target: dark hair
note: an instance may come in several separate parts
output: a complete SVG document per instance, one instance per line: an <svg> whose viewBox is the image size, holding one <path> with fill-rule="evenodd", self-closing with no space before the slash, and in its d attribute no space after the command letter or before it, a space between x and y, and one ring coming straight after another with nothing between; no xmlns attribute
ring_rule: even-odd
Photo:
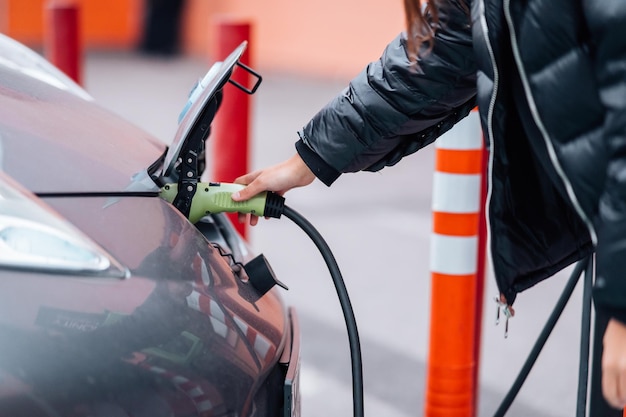
<svg viewBox="0 0 626 417"><path fill-rule="evenodd" d="M430 52L434 45L436 30L441 27L440 12L446 8L456 8L462 10L470 20L469 0L404 0L404 4L406 21L407 43L407 48L411 61L416 62L419 52L423 45L428 45L424 53Z"/></svg>
<svg viewBox="0 0 626 417"><path fill-rule="evenodd" d="M441 1L433 0L427 1L425 6L422 8L422 0L404 0L404 4L406 21L407 43L407 50L412 61L416 61L420 48L424 43L428 46L427 51L432 50L434 43L435 28L439 25L439 9Z"/></svg>

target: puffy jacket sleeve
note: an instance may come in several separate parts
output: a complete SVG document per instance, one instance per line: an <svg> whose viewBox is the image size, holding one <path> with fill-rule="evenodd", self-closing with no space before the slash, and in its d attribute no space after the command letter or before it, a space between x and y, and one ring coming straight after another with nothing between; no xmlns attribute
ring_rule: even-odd
<svg viewBox="0 0 626 417"><path fill-rule="evenodd" d="M307 164L322 181L329 186L341 173L365 170L375 171L394 164L404 156L430 143L468 113L474 105L476 89L476 69L472 45L470 18L468 12L454 1L448 8L440 11L440 18L433 49L428 53L420 54L418 66L409 61L406 46L406 34L400 34L387 46L379 60L372 62L350 82L348 87L325 106L299 133L300 139L296 144L297 150Z"/></svg>
<svg viewBox="0 0 626 417"><path fill-rule="evenodd" d="M589 0L584 2L587 21L595 44L596 74L600 97L606 109L603 128L604 142L609 156L606 173L605 186L601 196L598 210L596 259L597 263L594 299L597 308L604 308L626 324L626 37L623 32L626 25L626 2L621 1L600 2Z"/></svg>

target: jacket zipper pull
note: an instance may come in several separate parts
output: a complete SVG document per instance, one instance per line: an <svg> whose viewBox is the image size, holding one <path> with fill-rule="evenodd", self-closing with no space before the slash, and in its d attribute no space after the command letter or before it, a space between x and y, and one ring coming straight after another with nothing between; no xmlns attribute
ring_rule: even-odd
<svg viewBox="0 0 626 417"><path fill-rule="evenodd" d="M514 316L514 310L504 301L502 297L495 297L494 299L497 305L496 320L496 325L498 325L500 321L501 315L501 311L505 317L505 321L504 338L508 338L509 326L509 319Z"/></svg>

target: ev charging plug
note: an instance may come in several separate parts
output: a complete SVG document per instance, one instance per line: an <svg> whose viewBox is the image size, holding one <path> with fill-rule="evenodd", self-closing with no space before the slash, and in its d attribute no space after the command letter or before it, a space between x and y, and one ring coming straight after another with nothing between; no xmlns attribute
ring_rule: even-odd
<svg viewBox="0 0 626 417"><path fill-rule="evenodd" d="M196 185L196 190L193 195L188 217L191 223L195 223L203 217L209 214L228 212L248 213L263 217L267 217L280 218L283 213L285 198L275 193L269 192L263 192L255 196L248 200L239 202L232 200L231 195L235 192L242 190L245 186L240 184L228 183L198 182ZM178 194L178 184L172 183L163 186L160 193L161 197L167 201L172 203Z"/></svg>

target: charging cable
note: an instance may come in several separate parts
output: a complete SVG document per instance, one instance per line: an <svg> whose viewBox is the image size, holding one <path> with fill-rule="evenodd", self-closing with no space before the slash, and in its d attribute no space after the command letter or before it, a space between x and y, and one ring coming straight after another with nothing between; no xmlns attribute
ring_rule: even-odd
<svg viewBox="0 0 626 417"><path fill-rule="evenodd" d="M228 183L206 183L198 182L191 204L188 217L193 224L206 215L224 212L231 212L248 213L263 217L279 218L283 215L291 220L297 225L309 236L320 252L328 268L334 284L342 310L347 329L351 360L353 397L353 417L364 417L363 381L362 362L360 343L356 321L346 287L341 273L335 258L328 245L321 235L309 221L296 211L284 204L285 198L272 192L263 192L246 201L236 202L231 199L231 194L242 189L244 185ZM178 184L165 184L161 190L161 197L172 203L178 194Z"/></svg>
<svg viewBox="0 0 626 417"><path fill-rule="evenodd" d="M301 228L311 239L317 247L325 261L333 280L345 320L349 342L351 358L353 391L353 413L354 417L364 417L362 362L359 337L356 322L349 297L339 268L333 254L325 241L318 231L314 228L310 222L297 212L288 206L284 206L283 214Z"/></svg>

